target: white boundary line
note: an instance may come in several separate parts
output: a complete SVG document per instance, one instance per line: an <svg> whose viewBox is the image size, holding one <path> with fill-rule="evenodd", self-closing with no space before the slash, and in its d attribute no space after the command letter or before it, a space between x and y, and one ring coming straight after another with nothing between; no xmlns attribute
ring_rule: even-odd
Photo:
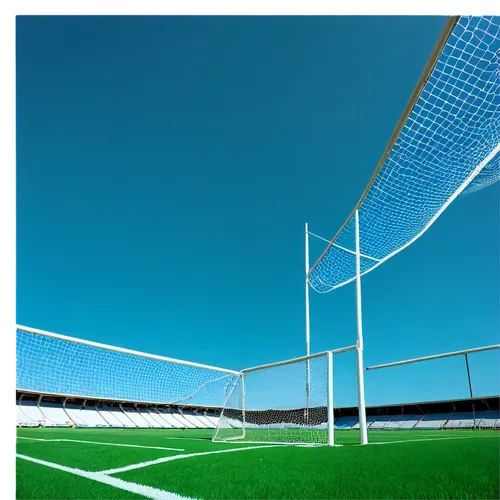
<svg viewBox="0 0 500 500"><path fill-rule="evenodd" d="M257 449L277 447L278 446L282 447L285 445L279 445L257 446L252 447L236 448L197 453L176 455L138 463L114 469L110 469L98 472L96 473L102 475L115 474L150 466L181 459L225 453L244 451Z"/></svg>
<svg viewBox="0 0 500 500"><path fill-rule="evenodd" d="M372 445L384 445L402 443L422 442L429 441L453 440L470 439L493 438L499 440L500 438L499 436L455 436L453 437L431 438L414 439L404 440L387 441L383 442L371 442L367 444ZM360 445L354 445L357 446L362 446Z"/></svg>
<svg viewBox="0 0 500 500"><path fill-rule="evenodd" d="M189 497L186 497L170 492L152 487L146 486L101 474L68 467L23 455L17 453L15 457L66 472L111 486L116 488L134 493L155 500L193 500Z"/></svg>
<svg viewBox="0 0 500 500"><path fill-rule="evenodd" d="M159 447L143 445L121 444L117 443L99 442L83 440L61 439L53 439L33 438L18 436L17 435L17 439L23 439L44 442L69 442L90 444L110 446L124 447L139 448L151 449L173 451L185 451L185 449L172 448L166 447Z"/></svg>

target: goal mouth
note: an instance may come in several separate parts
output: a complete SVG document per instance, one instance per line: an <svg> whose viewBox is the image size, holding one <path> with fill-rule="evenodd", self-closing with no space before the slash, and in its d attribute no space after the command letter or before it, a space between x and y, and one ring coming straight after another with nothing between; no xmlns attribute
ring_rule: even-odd
<svg viewBox="0 0 500 500"><path fill-rule="evenodd" d="M226 400L213 436L214 442L232 442L236 441L244 443L308 446L334 445L333 382L333 355L356 350L356 345L347 347L246 369L227 387Z"/></svg>

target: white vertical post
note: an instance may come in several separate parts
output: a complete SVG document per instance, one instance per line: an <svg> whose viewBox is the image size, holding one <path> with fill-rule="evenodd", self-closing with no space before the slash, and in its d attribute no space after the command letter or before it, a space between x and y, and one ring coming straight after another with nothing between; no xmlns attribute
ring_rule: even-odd
<svg viewBox="0 0 500 500"><path fill-rule="evenodd" d="M245 385L244 381L245 375L243 372L240 376L241 376L241 395L242 415L242 422L243 434L242 438L244 438L246 434L246 426L245 403L246 405L245 398Z"/></svg>
<svg viewBox="0 0 500 500"><path fill-rule="evenodd" d="M368 443L366 418L364 383L363 343L362 318L361 285L360 247L359 220L359 210L355 211L355 228L356 250L356 299L357 321L357 345L356 349L357 355L358 387L358 404L359 414L360 436L360 444L364 445Z"/></svg>
<svg viewBox="0 0 500 500"><path fill-rule="evenodd" d="M333 394L333 356L332 352L328 352L328 403L327 411L328 425L328 446L334 446L334 417Z"/></svg>
<svg viewBox="0 0 500 500"><path fill-rule="evenodd" d="M308 222L305 225L305 271L306 275L305 284L305 302L306 324L306 356L310 356L310 322L309 299L309 283L308 285L307 275L309 271L309 253ZM306 362L306 387L307 405L308 409L310 405L310 362L308 359Z"/></svg>

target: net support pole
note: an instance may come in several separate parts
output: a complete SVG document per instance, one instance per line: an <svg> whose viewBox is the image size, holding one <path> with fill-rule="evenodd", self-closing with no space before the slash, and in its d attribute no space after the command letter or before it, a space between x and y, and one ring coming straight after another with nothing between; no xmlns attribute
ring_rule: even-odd
<svg viewBox="0 0 500 500"><path fill-rule="evenodd" d="M356 301L357 323L357 342L356 346L357 358L358 386L358 405L359 415L360 437L360 445L368 444L366 416L364 384L363 348L362 313L361 290L360 240L359 227L359 210L355 211L355 228L356 250Z"/></svg>
<svg viewBox="0 0 500 500"><path fill-rule="evenodd" d="M334 416L333 393L333 356L332 352L328 352L328 403L327 413L328 425L328 446L334 446Z"/></svg>
<svg viewBox="0 0 500 500"><path fill-rule="evenodd" d="M309 270L309 243L308 222L305 225L305 277L306 275L305 284L305 302L306 340L306 356L310 356L310 321L309 298L309 286L308 282L307 277ZM306 386L307 408L311 407L310 406L310 361L306 359Z"/></svg>
<svg viewBox="0 0 500 500"><path fill-rule="evenodd" d="M245 407L246 403L245 398L245 374L241 372L241 396L242 416L243 438L246 436L246 422Z"/></svg>
<svg viewBox="0 0 500 500"><path fill-rule="evenodd" d="M469 387L470 397L472 400L473 396L473 392L471 380L469 365L468 360L468 355L466 352L464 355L465 359ZM476 426L475 411L474 404L472 401L473 421L473 425L475 429Z"/></svg>

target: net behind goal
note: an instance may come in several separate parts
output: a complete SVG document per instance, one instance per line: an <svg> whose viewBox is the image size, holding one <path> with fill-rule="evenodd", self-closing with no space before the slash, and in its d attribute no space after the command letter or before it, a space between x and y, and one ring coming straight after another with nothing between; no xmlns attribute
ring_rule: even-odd
<svg viewBox="0 0 500 500"><path fill-rule="evenodd" d="M220 407L224 404L224 388L240 374L236 371L134 351L34 329L18 325L16 333L16 388L20 391L103 400L107 399L123 401Z"/></svg>
<svg viewBox="0 0 500 500"><path fill-rule="evenodd" d="M224 441L241 440L247 442L287 443L334 445L333 385L333 355L355 349L355 345L346 348L243 370L239 376L226 386L226 401L213 437L213 441Z"/></svg>

